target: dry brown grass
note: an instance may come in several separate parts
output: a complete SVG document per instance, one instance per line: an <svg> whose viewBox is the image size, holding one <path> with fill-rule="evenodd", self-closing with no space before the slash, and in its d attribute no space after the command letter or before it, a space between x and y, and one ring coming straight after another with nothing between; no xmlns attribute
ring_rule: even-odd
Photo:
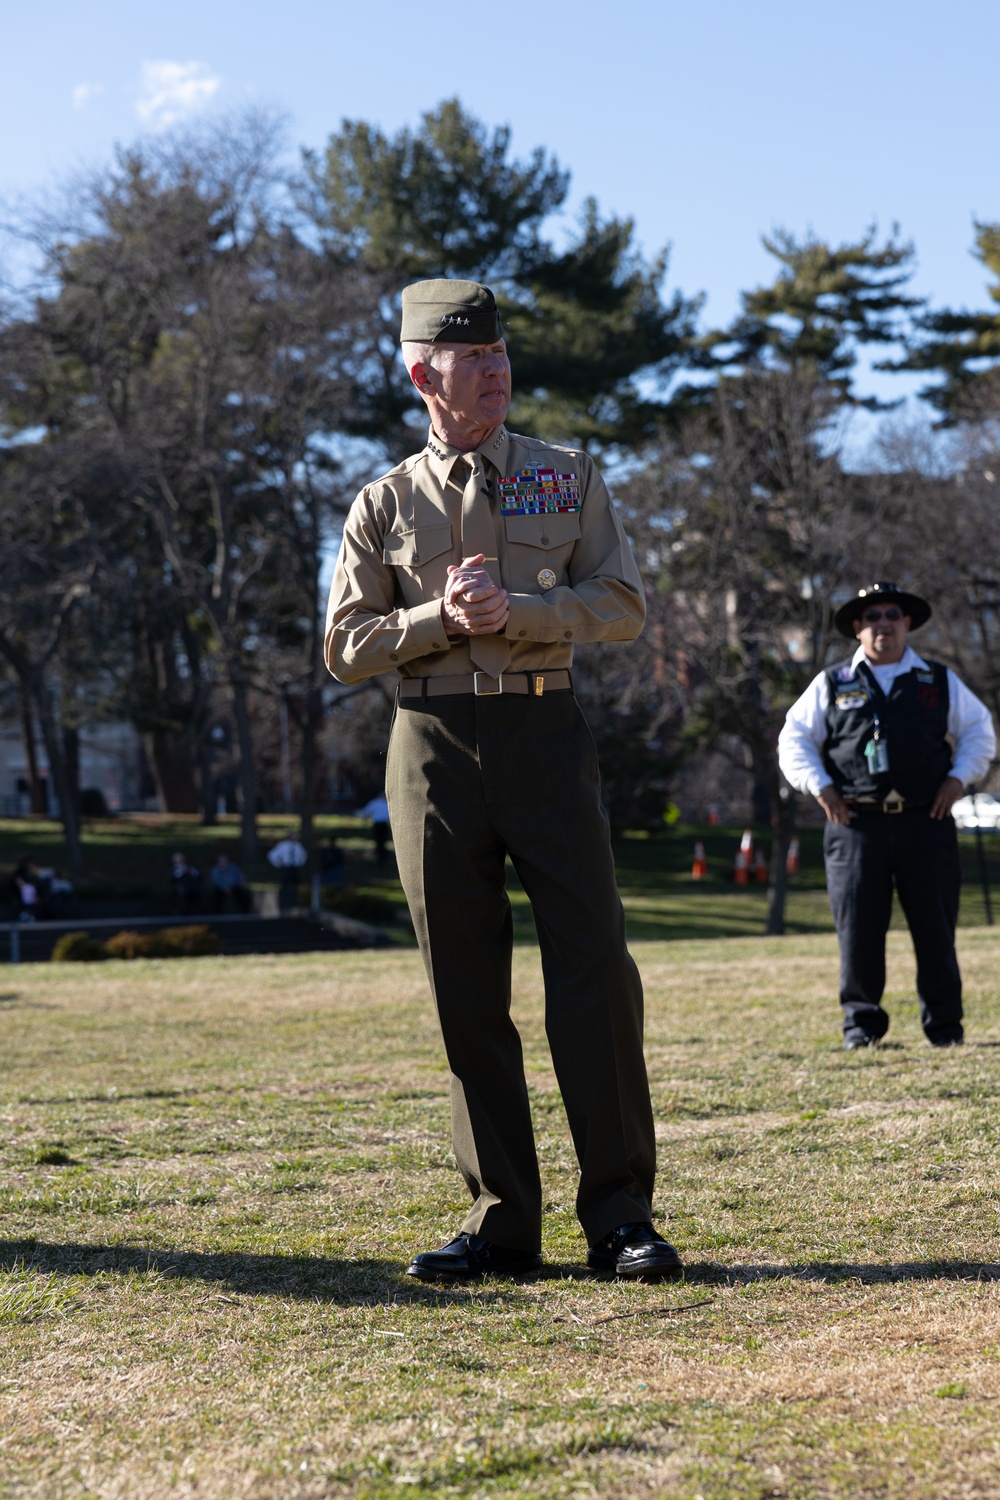
<svg viewBox="0 0 1000 1500"><path fill-rule="evenodd" d="M587 1278L573 1209L574 1164L542 1032L537 956L515 954L518 999L546 1188L546 1273L535 1282L443 1290L408 1284L399 1271L409 1253L451 1234L464 1209L447 1148L447 1099L441 1052L416 955L408 952L8 969L0 986L4 1053L0 1342L0 1495L20 1500L359 1496L644 1496L752 1500L762 1497L1000 1497L1000 1246L996 1157L1000 1046L1000 931L962 931L970 1045L935 1053L920 1038L907 939L891 935L891 1046L863 1055L838 1050L835 944L828 937L645 945L636 951L648 988L648 1052L661 1146L661 1209L689 1269L681 1287L626 1287Z"/></svg>

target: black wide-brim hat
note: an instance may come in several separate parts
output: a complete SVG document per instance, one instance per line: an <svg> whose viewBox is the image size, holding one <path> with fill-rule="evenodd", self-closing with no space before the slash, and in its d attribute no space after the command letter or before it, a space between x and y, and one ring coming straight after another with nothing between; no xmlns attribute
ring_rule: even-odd
<svg viewBox="0 0 1000 1500"><path fill-rule="evenodd" d="M852 623L861 617L864 610L873 605L896 603L910 619L910 630L916 629L925 624L932 614L931 606L924 599L903 589L897 584L883 580L860 589L855 597L839 607L834 614L834 624L839 633L852 640L857 637Z"/></svg>

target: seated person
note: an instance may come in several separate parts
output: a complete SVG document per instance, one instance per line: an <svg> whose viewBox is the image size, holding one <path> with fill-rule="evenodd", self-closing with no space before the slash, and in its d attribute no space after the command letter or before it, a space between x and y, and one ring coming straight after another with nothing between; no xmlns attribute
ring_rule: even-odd
<svg viewBox="0 0 1000 1500"><path fill-rule="evenodd" d="M213 909L217 912L223 912L230 903L241 913L249 912L250 905L250 894L247 889L241 869L229 859L225 853L219 853L210 873L210 880L212 888Z"/></svg>
<svg viewBox="0 0 1000 1500"><path fill-rule="evenodd" d="M180 915L201 911L201 874L197 867L187 861L183 853L173 853L170 878L173 910Z"/></svg>

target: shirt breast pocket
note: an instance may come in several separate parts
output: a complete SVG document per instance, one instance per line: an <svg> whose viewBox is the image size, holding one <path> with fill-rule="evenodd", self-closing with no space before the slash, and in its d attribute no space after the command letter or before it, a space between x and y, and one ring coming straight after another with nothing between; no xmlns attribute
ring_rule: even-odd
<svg viewBox="0 0 1000 1500"><path fill-rule="evenodd" d="M446 523L388 532L383 539L383 561L390 566L407 570L418 569L452 550L452 529L450 523Z"/></svg>
<svg viewBox="0 0 1000 1500"><path fill-rule="evenodd" d="M581 534L580 517L578 512L529 515L509 515L504 517L510 585L515 592L535 593L567 582L572 551Z"/></svg>

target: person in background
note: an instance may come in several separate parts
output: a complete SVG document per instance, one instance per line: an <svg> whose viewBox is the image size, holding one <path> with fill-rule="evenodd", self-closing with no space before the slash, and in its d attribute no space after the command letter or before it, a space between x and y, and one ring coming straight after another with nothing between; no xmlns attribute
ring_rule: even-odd
<svg viewBox="0 0 1000 1500"><path fill-rule="evenodd" d="M367 804L356 813L357 817L369 819L375 848L375 863L380 866L385 865L387 858L387 844L390 834L390 827L388 803L384 794L380 794L371 799Z"/></svg>
<svg viewBox="0 0 1000 1500"><path fill-rule="evenodd" d="M20 862L13 876L12 885L15 902L15 914L18 921L31 922L38 920L40 913L39 873L33 861L26 856Z"/></svg>
<svg viewBox="0 0 1000 1500"><path fill-rule="evenodd" d="M248 913L250 906L250 894L247 889L241 869L224 853L219 853L210 873L214 911L221 913L231 904L238 913Z"/></svg>
<svg viewBox="0 0 1000 1500"><path fill-rule="evenodd" d="M957 833L951 809L967 785L981 778L997 751L990 711L949 668L918 655L908 637L931 617L931 605L892 582L879 580L838 609L833 620L841 635L858 643L853 656L820 672L790 709L779 737L779 765L792 787L815 796L825 813L824 852L828 892L840 946L844 1046L848 1051L875 1045L887 1032L890 1017L881 1004L886 978L885 947L895 886L915 947L921 1020L927 1040L938 1048L962 1043L964 1035L961 980L955 945L961 878Z"/></svg>
<svg viewBox="0 0 1000 1500"><path fill-rule="evenodd" d="M199 869L187 860L183 853L177 852L172 855L170 878L172 898L172 909L178 914L191 914L199 912L201 908L201 875Z"/></svg>
<svg viewBox="0 0 1000 1500"><path fill-rule="evenodd" d="M298 897L299 872L306 865L308 858L307 851L300 841L290 835L273 847L267 855L268 863L279 873L279 902L283 905L296 905Z"/></svg>

